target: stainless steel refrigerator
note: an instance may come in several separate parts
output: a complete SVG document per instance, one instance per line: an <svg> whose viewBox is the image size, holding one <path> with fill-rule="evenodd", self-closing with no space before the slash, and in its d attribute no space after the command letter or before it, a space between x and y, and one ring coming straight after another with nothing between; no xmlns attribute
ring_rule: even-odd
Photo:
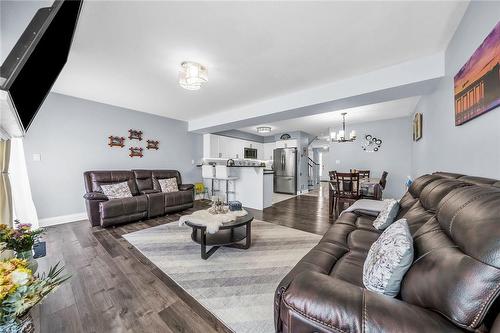
<svg viewBox="0 0 500 333"><path fill-rule="evenodd" d="M273 155L274 182L273 186L275 192L279 193L296 194L297 170L297 152L296 148L279 148L274 150Z"/></svg>

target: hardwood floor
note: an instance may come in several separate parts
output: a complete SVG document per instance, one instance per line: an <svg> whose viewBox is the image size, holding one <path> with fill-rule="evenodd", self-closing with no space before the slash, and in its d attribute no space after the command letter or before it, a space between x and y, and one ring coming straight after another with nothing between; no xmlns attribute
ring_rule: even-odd
<svg viewBox="0 0 500 333"><path fill-rule="evenodd" d="M40 305L33 309L32 314L38 332L46 333L69 332L229 332L228 329L125 240L121 235L161 224L177 221L181 215L207 207L207 202L196 202L195 207L189 210L159 218L107 229L91 228L88 220L49 227L44 238L47 243L47 256L38 260L40 270L44 270L60 261L72 278L52 294ZM328 215L328 201L323 189L307 195L297 196L285 201L280 202L262 211L252 210L256 218L262 220L322 235L333 222Z"/></svg>

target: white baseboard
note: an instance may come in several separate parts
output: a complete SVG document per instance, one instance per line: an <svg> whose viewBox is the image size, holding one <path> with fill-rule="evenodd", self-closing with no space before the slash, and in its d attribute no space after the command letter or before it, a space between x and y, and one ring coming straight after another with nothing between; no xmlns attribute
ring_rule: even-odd
<svg viewBox="0 0 500 333"><path fill-rule="evenodd" d="M71 222L75 222L88 219L87 214L84 212L80 213L78 213L61 216L51 217L49 218L39 219L39 225L40 227L44 227L62 224Z"/></svg>

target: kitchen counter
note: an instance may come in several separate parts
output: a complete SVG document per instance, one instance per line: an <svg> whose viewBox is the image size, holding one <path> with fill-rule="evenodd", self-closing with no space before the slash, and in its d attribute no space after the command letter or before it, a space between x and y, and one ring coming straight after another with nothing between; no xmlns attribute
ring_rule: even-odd
<svg viewBox="0 0 500 333"><path fill-rule="evenodd" d="M214 195L218 195L224 198L228 197L229 201L236 200L241 202L243 206L259 210L262 210L272 205L273 177L273 172L268 169L265 170L263 166L236 166L232 167L227 167L227 172L220 172L228 178L222 178L218 176L213 177L205 176L204 181L205 185L211 193L212 182L214 186ZM228 181L228 184L224 183Z"/></svg>
<svg viewBox="0 0 500 333"><path fill-rule="evenodd" d="M226 166L229 168L265 168L265 166L259 166L243 165L234 165L232 166ZM202 165L195 165L198 167L202 167Z"/></svg>

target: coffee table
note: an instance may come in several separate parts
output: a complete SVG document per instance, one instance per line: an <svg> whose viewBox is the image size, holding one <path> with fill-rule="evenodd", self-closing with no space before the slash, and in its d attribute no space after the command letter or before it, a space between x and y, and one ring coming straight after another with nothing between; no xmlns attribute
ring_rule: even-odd
<svg viewBox="0 0 500 333"><path fill-rule="evenodd" d="M195 224L187 220L185 224L192 228L191 238L195 242L201 245L201 258L205 260L209 258L218 248L222 246L243 249L248 249L251 245L251 223L254 217L250 212L247 215L238 217L233 221L225 223L221 226L217 232L213 234L207 233L207 227L205 226ZM209 251L206 250L207 246L211 246ZM238 243L244 240L245 240L245 243Z"/></svg>

